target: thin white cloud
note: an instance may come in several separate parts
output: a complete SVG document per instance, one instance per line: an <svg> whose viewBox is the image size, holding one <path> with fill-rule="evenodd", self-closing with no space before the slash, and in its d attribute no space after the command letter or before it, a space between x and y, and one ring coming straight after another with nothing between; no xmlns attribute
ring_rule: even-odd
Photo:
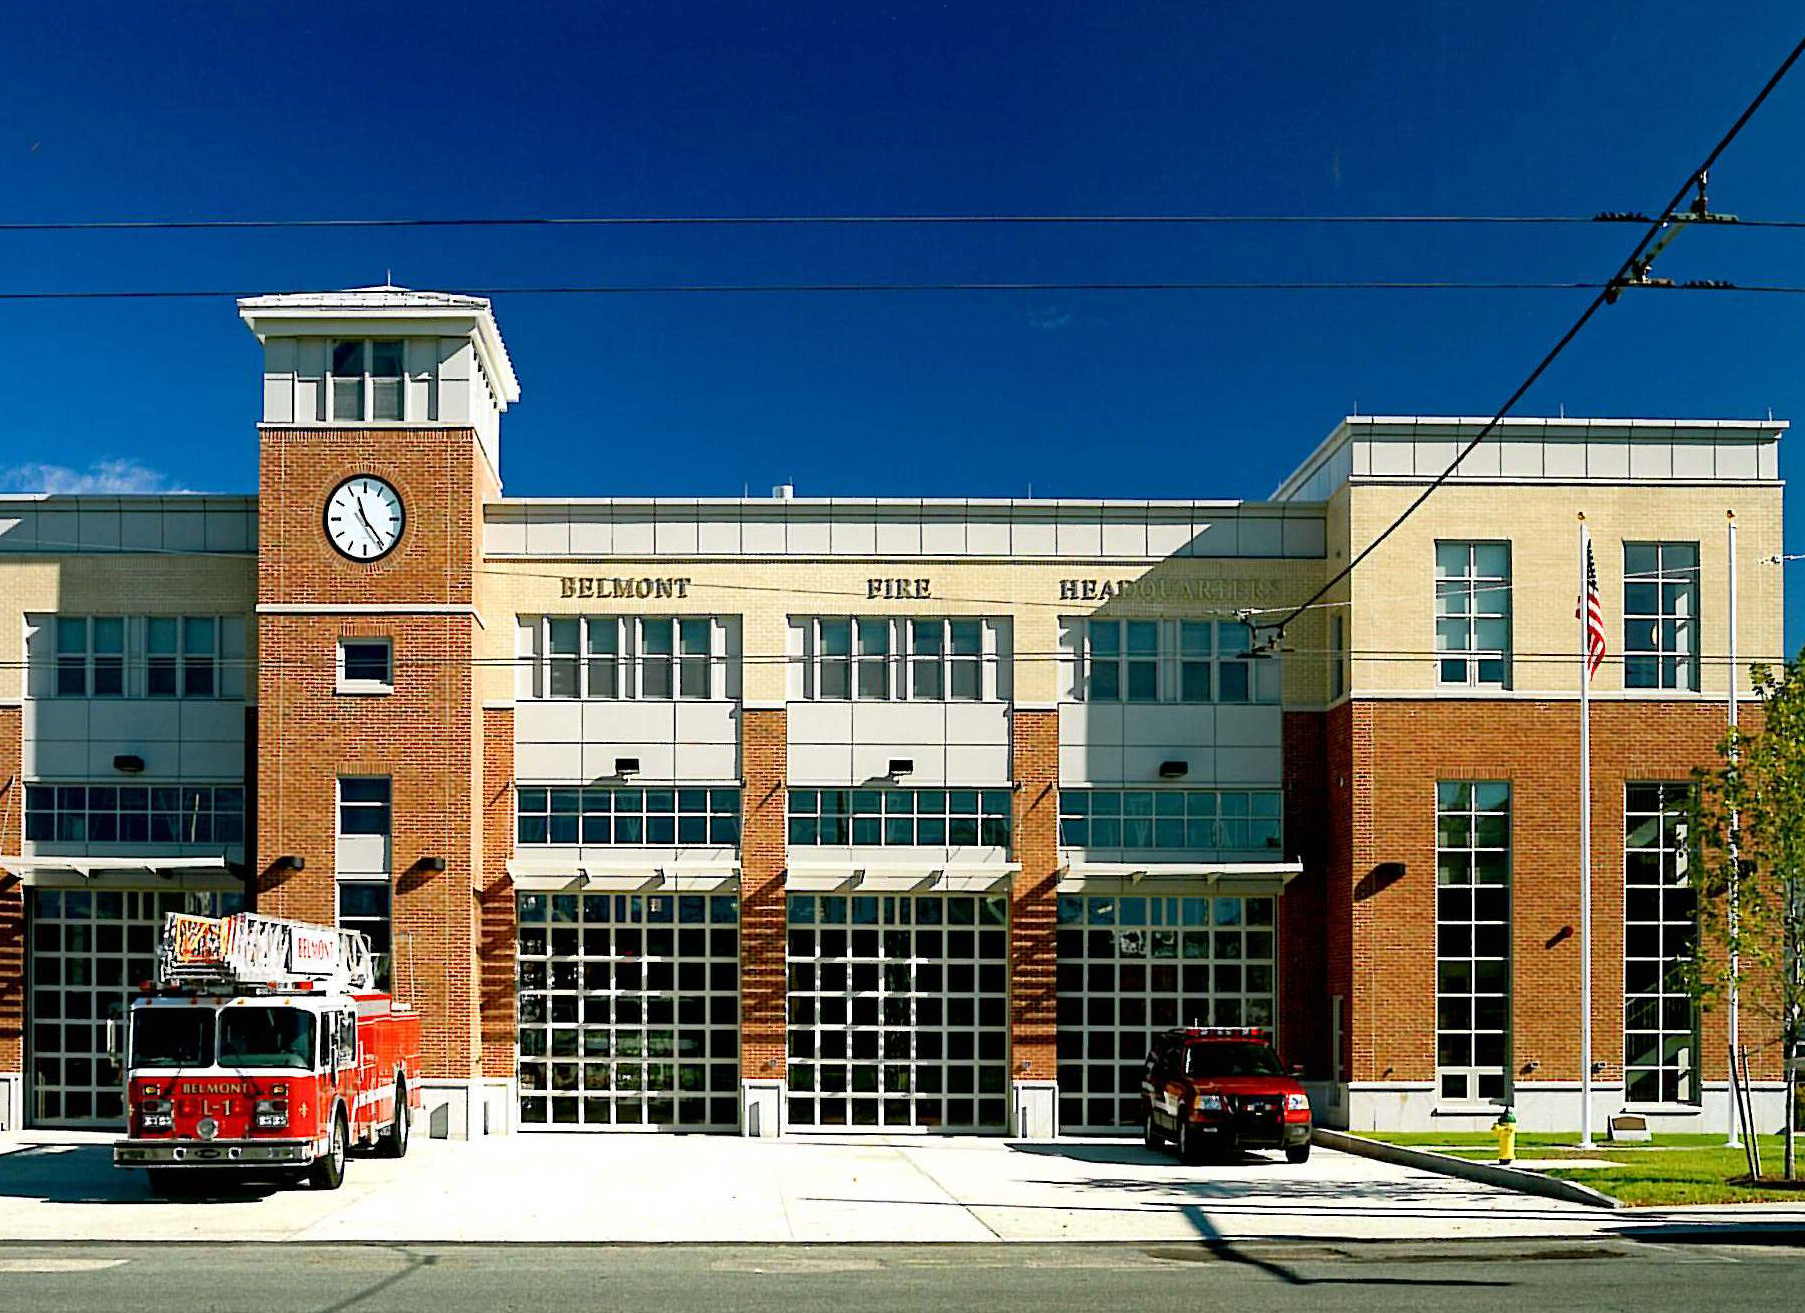
<svg viewBox="0 0 1805 1313"><path fill-rule="evenodd" d="M1028 317L1028 326L1041 331L1054 331L1064 328L1073 320L1072 311L1050 306L1030 313Z"/></svg>
<svg viewBox="0 0 1805 1313"><path fill-rule="evenodd" d="M0 491L63 494L126 494L171 493L186 491L172 486L165 475L130 457L95 461L82 470L46 462L28 462L0 469Z"/></svg>

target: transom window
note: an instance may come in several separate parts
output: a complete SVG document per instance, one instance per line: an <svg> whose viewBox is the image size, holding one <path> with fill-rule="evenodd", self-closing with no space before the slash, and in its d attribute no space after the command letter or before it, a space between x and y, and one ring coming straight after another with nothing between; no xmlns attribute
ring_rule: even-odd
<svg viewBox="0 0 1805 1313"><path fill-rule="evenodd" d="M330 370L330 393L331 417L335 422L403 419L405 382L404 345L401 340L336 340L331 345Z"/></svg>
<svg viewBox="0 0 1805 1313"><path fill-rule="evenodd" d="M1510 681L1511 577L1510 544L1506 542L1438 541L1435 546L1435 614L1438 679L1443 684L1506 687Z"/></svg>
<svg viewBox="0 0 1805 1313"><path fill-rule="evenodd" d="M1278 701L1280 684L1277 659L1253 657L1252 631L1242 622L1101 619L1064 620L1064 641L1073 654L1075 669L1069 688L1077 699L1103 703L1238 703Z"/></svg>
<svg viewBox="0 0 1805 1313"><path fill-rule="evenodd" d="M1282 842L1282 794L1275 790L1127 790L1085 789L1060 791L1059 840L1062 846L1100 849L1278 851Z"/></svg>
<svg viewBox="0 0 1805 1313"><path fill-rule="evenodd" d="M1444 782L1437 785L1437 892L1436 915L1437 1000L1437 1068L1439 1097L1454 1102L1501 1102L1508 1098L1507 1066L1510 1034L1510 784L1499 782Z"/></svg>
<svg viewBox="0 0 1805 1313"><path fill-rule="evenodd" d="M729 655L732 636L724 619L712 617L554 616L522 619L535 654L533 696L558 699L701 700L738 697L737 670Z"/></svg>
<svg viewBox="0 0 1805 1313"><path fill-rule="evenodd" d="M54 678L44 691L61 698L214 698L222 695L222 638L225 627L232 624L234 635L242 635L242 619L211 616L56 616L53 624Z"/></svg>
<svg viewBox="0 0 1805 1313"><path fill-rule="evenodd" d="M28 841L44 843L125 843L171 845L231 845L244 843L244 788L240 785L68 785L30 784L26 788L25 834Z"/></svg>
<svg viewBox="0 0 1805 1313"><path fill-rule="evenodd" d="M800 681L795 693L805 699L831 701L860 700L977 701L1001 698L1000 667L1010 653L1006 622L985 618L809 617L792 619L792 653L798 657Z"/></svg>
<svg viewBox="0 0 1805 1313"><path fill-rule="evenodd" d="M1006 848L1010 842L1012 795L1008 790L942 789L791 789L788 800L788 839L792 846L982 846Z"/></svg>
<svg viewBox="0 0 1805 1313"><path fill-rule="evenodd" d="M339 835L344 836L356 835L388 837L391 832L391 781L385 777L344 777L339 780Z"/></svg>
<svg viewBox="0 0 1805 1313"><path fill-rule="evenodd" d="M1626 688L1699 689L1699 551L1697 542L1624 543L1624 678Z"/></svg>
<svg viewBox="0 0 1805 1313"><path fill-rule="evenodd" d="M1636 1103L1689 1103L1697 1101L1697 1018L1685 976L1697 939L1696 901L1688 879L1688 818L1691 790L1683 782L1626 785L1625 812L1625 892L1624 1039L1626 1100Z"/></svg>
<svg viewBox="0 0 1805 1313"><path fill-rule="evenodd" d="M606 846L732 845L738 843L740 828L740 792L737 788L607 787L524 787L517 792L517 840L520 845Z"/></svg>

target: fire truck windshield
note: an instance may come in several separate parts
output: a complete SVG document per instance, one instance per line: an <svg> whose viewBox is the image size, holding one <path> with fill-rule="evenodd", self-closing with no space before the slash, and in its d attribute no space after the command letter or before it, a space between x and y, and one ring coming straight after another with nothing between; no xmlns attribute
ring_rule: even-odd
<svg viewBox="0 0 1805 1313"><path fill-rule="evenodd" d="M221 1011L219 1034L219 1063L227 1067L282 1067L310 1070L313 1065L315 1018L311 1012L297 1008L255 1007L229 1007Z"/></svg>
<svg viewBox="0 0 1805 1313"><path fill-rule="evenodd" d="M143 1068L207 1067L212 1065L214 1017L211 1009L191 1008L143 1007L132 1013L131 1060L133 1066Z"/></svg>

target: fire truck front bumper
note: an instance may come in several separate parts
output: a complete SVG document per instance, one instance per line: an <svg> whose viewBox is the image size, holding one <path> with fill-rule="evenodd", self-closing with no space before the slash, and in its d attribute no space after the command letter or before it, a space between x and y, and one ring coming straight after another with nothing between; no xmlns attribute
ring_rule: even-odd
<svg viewBox="0 0 1805 1313"><path fill-rule="evenodd" d="M120 1139L114 1144L114 1164L121 1167L215 1167L239 1164L306 1166L315 1159L315 1145L309 1140L248 1140L182 1141L135 1139Z"/></svg>

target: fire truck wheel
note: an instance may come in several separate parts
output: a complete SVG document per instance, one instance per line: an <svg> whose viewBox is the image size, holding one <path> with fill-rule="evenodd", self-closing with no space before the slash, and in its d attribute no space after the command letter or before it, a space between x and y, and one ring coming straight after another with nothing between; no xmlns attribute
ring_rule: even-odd
<svg viewBox="0 0 1805 1313"><path fill-rule="evenodd" d="M315 1162L311 1174L311 1181L314 1188L322 1190L337 1190L343 1182L348 1146L348 1135L342 1110L334 1118L330 1144L327 1154Z"/></svg>
<svg viewBox="0 0 1805 1313"><path fill-rule="evenodd" d="M1299 1145L1286 1146L1286 1160L1292 1164L1301 1164L1306 1163L1310 1155L1311 1145L1307 1142Z"/></svg>
<svg viewBox="0 0 1805 1313"><path fill-rule="evenodd" d="M1150 1110L1145 1113L1143 1128L1143 1145L1150 1150L1158 1151L1164 1148L1165 1140L1165 1134L1157 1125Z"/></svg>
<svg viewBox="0 0 1805 1313"><path fill-rule="evenodd" d="M381 1140L379 1150L381 1156L398 1159L406 1156L409 1147L411 1112L407 1103L407 1089L404 1081L398 1078L394 1088L394 1099L395 1117L390 1130Z"/></svg>

